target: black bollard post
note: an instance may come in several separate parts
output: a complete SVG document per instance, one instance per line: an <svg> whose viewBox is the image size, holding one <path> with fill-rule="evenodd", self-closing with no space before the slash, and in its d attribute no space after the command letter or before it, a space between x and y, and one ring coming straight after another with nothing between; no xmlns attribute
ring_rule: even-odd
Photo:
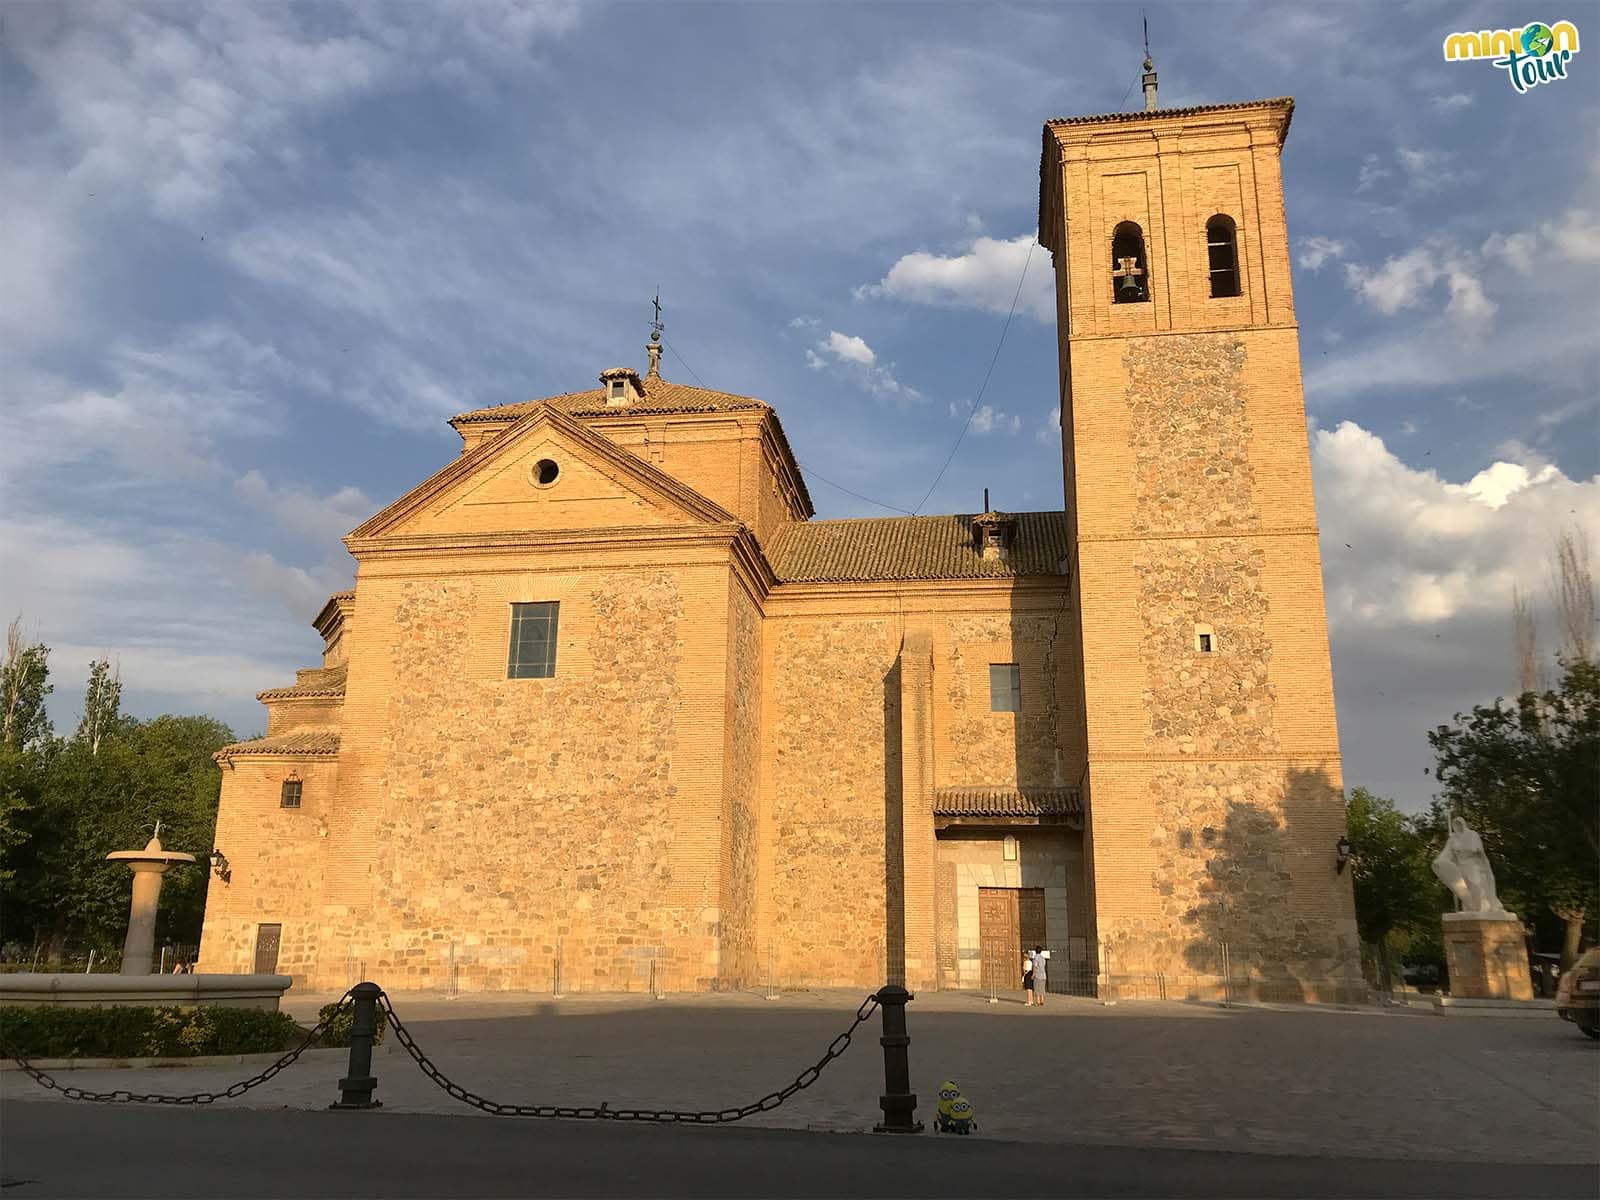
<svg viewBox="0 0 1600 1200"><path fill-rule="evenodd" d="M924 1124L915 1120L916 1096L910 1089L908 1050L910 1039L907 1033L905 1006L914 997L902 985L890 984L876 994L881 1008L883 1033L879 1040L884 1052L885 1090L879 1101L885 1119L873 1128L876 1133L921 1133Z"/></svg>
<svg viewBox="0 0 1600 1200"><path fill-rule="evenodd" d="M341 1100L329 1106L334 1109L370 1109L381 1107L381 1101L372 1099L377 1081L371 1072L372 1051L376 1029L376 1003L383 990L373 982L363 982L352 988L354 1006L347 1076L339 1081Z"/></svg>

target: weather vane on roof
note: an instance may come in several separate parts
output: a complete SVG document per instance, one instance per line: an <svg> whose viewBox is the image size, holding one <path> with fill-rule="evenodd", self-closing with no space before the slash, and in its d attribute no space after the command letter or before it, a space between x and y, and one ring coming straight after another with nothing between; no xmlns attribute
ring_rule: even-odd
<svg viewBox="0 0 1600 1200"><path fill-rule="evenodd" d="M1157 74L1150 54L1148 36L1148 20L1145 14L1141 13L1143 26L1145 57L1143 63L1142 85L1145 98L1145 111L1154 111L1157 107Z"/></svg>
<svg viewBox="0 0 1600 1200"><path fill-rule="evenodd" d="M646 348L650 363L646 378L660 378L661 343L664 326L661 317L662 306L660 300L658 287L653 301L654 317L649 343Z"/></svg>

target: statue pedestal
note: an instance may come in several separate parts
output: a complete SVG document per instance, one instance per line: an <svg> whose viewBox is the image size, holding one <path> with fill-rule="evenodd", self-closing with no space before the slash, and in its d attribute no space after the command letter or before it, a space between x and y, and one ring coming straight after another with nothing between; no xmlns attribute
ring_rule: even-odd
<svg viewBox="0 0 1600 1200"><path fill-rule="evenodd" d="M1445 914L1442 921L1444 945L1449 975L1450 997L1458 999L1533 1000L1533 994L1522 925L1515 915L1461 912Z"/></svg>

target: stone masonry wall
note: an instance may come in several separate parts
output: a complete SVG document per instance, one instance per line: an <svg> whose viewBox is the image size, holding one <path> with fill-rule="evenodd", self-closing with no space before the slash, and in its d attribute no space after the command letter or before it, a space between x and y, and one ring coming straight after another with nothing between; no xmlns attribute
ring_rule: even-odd
<svg viewBox="0 0 1600 1200"><path fill-rule="evenodd" d="M661 900L672 883L668 850L673 838L673 765L682 599L676 576L667 570L597 574L590 596L595 611L588 677L519 681L469 678L459 667L473 601L471 580L404 583L390 652L400 688L389 699L374 896L376 925L363 940L377 960L366 965L400 987L440 986L447 943L455 944L459 987L548 989L559 944L564 988L571 990L637 990L648 986L652 960L658 960L664 986L709 988L705 965L717 932L696 907L670 907Z"/></svg>
<svg viewBox="0 0 1600 1200"><path fill-rule="evenodd" d="M1269 679L1273 647L1266 633L1268 601L1262 582L1264 552L1235 539L1191 539L1144 542L1134 564L1140 587L1135 602L1142 626L1140 653L1147 681L1143 696L1149 722L1144 741L1151 750L1199 755L1274 753L1280 748L1274 725L1274 691ZM1195 625L1207 624L1214 634L1214 652L1200 653L1195 646Z"/></svg>
<svg viewBox="0 0 1600 1200"><path fill-rule="evenodd" d="M209 881L199 968L208 973L252 972L259 925L280 924L282 931L277 967L302 986L315 973L320 952L318 916L324 881L327 817L336 802L339 773L337 763L326 759L301 760L245 756L224 765L214 845L224 848L230 863L230 878ZM282 781L293 770L302 780L301 808L285 809L280 804Z"/></svg>
<svg viewBox="0 0 1600 1200"><path fill-rule="evenodd" d="M954 785L1049 785L1054 781L1060 701L1056 663L1061 645L1069 635L1064 617L993 615L950 618L946 696L950 713L946 758L940 765L940 777ZM1018 662L1022 683L1022 710L1017 714L991 712L987 666L994 661Z"/></svg>
<svg viewBox="0 0 1600 1200"><path fill-rule="evenodd" d="M1243 383L1245 348L1241 340L1223 333L1129 339L1123 362L1129 373L1126 391L1135 467L1133 529L1166 533L1255 529L1261 523L1252 492L1254 472L1248 455L1252 432L1247 413Z"/></svg>
<svg viewBox="0 0 1600 1200"><path fill-rule="evenodd" d="M1227 943L1232 973L1287 983L1296 978L1318 981L1335 978L1353 965L1357 947L1326 920L1318 920L1294 903L1294 870L1304 832L1294 827L1304 811L1325 801L1326 782L1311 772L1288 771L1273 763L1172 763L1149 776L1149 791L1154 820L1149 837L1155 863L1149 880L1158 900L1153 914L1119 919L1102 932L1105 945L1118 965L1129 970L1160 970L1177 983L1187 977L1211 978L1222 973L1222 944Z"/></svg>
<svg viewBox="0 0 1600 1200"><path fill-rule="evenodd" d="M771 730L776 775L769 790L772 802L771 936L777 974L788 985L830 986L869 983L880 976L885 934L885 795L889 767L898 773L898 746L886 751L886 707L891 715L892 733L898 736L897 681L890 679L898 651L898 634L887 619L785 622L768 633L774 639Z"/></svg>

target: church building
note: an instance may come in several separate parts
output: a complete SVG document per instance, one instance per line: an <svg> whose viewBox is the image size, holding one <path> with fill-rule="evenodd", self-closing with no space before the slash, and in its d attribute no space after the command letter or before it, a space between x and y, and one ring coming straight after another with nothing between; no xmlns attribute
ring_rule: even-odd
<svg viewBox="0 0 1600 1200"><path fill-rule="evenodd" d="M220 750L223 782L216 841L229 866L209 887L200 970L280 970L310 989L340 989L365 975L390 989L661 991L817 986L1016 989L1024 945L1050 948L1053 973L1101 994L1217 995L1224 969L1256 996L1333 1000L1361 992L1350 881L1335 850L1344 828L1341 774L1279 160L1294 104L1287 99L1159 110L1142 111L1048 121L1041 160L1039 242L1052 253L1057 282L1064 497L1062 509L820 521L773 406L664 378L656 339L645 372L612 367L590 389L455 416L461 454L344 539L357 564L355 588L332 596L313 623L325 641L322 664L259 696L269 712L266 736Z"/></svg>

